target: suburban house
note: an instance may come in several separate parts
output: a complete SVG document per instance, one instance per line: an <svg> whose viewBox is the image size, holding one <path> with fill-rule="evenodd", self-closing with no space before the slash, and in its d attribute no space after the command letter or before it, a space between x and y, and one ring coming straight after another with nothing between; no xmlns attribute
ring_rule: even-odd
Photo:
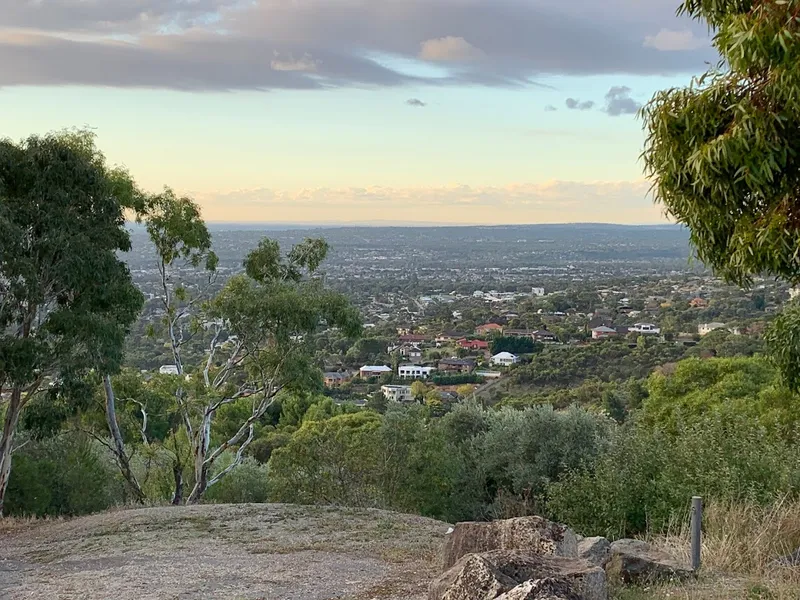
<svg viewBox="0 0 800 600"><path fill-rule="evenodd" d="M450 333L446 332L436 336L435 341L436 347L441 347L449 344L461 338L461 336L455 333Z"/></svg>
<svg viewBox="0 0 800 600"><path fill-rule="evenodd" d="M616 329L609 327L603 325L603 326L596 327L591 330L592 335L592 339L596 340L612 338L617 336L618 332Z"/></svg>
<svg viewBox="0 0 800 600"><path fill-rule="evenodd" d="M381 387L381 391L386 398L388 400L396 402L411 402L413 399L410 386L400 385L385 385Z"/></svg>
<svg viewBox="0 0 800 600"><path fill-rule="evenodd" d="M519 362L519 357L511 353L507 352L501 352L491 357L491 362L493 365L508 366L515 364Z"/></svg>
<svg viewBox="0 0 800 600"><path fill-rule="evenodd" d="M479 326L476 328L475 333L476 335L483 336L503 333L503 328L501 325L493 323L488 323Z"/></svg>
<svg viewBox="0 0 800 600"><path fill-rule="evenodd" d="M402 357L407 358L412 361L419 361L422 357L422 351L418 346L410 344L401 344L399 345L392 345L387 348L388 353L398 352Z"/></svg>
<svg viewBox="0 0 800 600"><path fill-rule="evenodd" d="M534 332L533 330L509 329L504 332L504 337L532 337Z"/></svg>
<svg viewBox="0 0 800 600"><path fill-rule="evenodd" d="M475 369L476 364L474 360L466 359L448 358L450 359L441 359L438 364L438 370L446 372L469 373Z"/></svg>
<svg viewBox="0 0 800 600"><path fill-rule="evenodd" d="M488 350L489 346L488 342L481 340L476 340L460 339L457 343L458 347L468 350Z"/></svg>
<svg viewBox="0 0 800 600"><path fill-rule="evenodd" d="M351 377L349 373L335 372L325 372L323 378L324 376L324 384L326 388L332 389L341 387L341 385L350 381Z"/></svg>
<svg viewBox="0 0 800 600"><path fill-rule="evenodd" d="M713 331L719 329L723 329L726 327L725 323L717 322L712 322L698 325L698 331L699 335L704 336Z"/></svg>
<svg viewBox="0 0 800 600"><path fill-rule="evenodd" d="M426 367L415 365L402 365L398 367L398 377L405 379L428 379L435 370L433 367Z"/></svg>
<svg viewBox="0 0 800 600"><path fill-rule="evenodd" d="M708 307L708 301L700 297L694 297L689 303L692 308L704 308Z"/></svg>
<svg viewBox="0 0 800 600"><path fill-rule="evenodd" d="M392 368L387 366L380 365L378 366L363 366L359 371L360 377L363 379L367 379L373 377L379 377L383 375L392 373L393 372Z"/></svg>
<svg viewBox="0 0 800 600"><path fill-rule="evenodd" d="M555 343L559 341L557 336L553 333L549 331L545 330L536 330L531 334L534 341L545 343Z"/></svg>
<svg viewBox="0 0 800 600"><path fill-rule="evenodd" d="M173 365L162 365L159 369L159 373L162 374L174 375L178 375L178 369L176 365L172 364Z"/></svg>
<svg viewBox="0 0 800 600"><path fill-rule="evenodd" d="M398 339L401 344L412 344L417 345L422 344L428 341L428 337L424 335L414 334L407 334L405 335L401 335Z"/></svg>
<svg viewBox="0 0 800 600"><path fill-rule="evenodd" d="M644 334L661 334L661 329L657 325L650 323L637 323L628 329L632 332Z"/></svg>

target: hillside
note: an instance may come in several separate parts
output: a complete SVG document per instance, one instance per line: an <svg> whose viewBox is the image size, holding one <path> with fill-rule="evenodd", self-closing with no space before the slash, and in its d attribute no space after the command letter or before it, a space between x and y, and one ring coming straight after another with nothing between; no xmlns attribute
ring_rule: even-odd
<svg viewBox="0 0 800 600"><path fill-rule="evenodd" d="M433 520L375 510L269 505L215 505L152 508L109 512L72 520L25 525L0 533L0 597L11 600L68 598L129 600L213 598L217 599L314 600L423 599L430 579L438 573L437 550L449 525Z"/></svg>

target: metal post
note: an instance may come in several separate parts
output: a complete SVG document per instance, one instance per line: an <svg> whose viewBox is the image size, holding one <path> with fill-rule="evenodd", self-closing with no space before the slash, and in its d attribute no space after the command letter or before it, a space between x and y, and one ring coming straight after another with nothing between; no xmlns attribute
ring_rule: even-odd
<svg viewBox="0 0 800 600"><path fill-rule="evenodd" d="M701 567L701 532L702 514L703 506L701 497L695 496L692 498L691 521L691 565L693 570L696 571Z"/></svg>

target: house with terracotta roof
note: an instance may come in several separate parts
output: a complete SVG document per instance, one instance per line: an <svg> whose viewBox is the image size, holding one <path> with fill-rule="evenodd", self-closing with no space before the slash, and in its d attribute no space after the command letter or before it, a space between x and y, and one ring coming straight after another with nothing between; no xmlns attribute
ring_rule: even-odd
<svg viewBox="0 0 800 600"><path fill-rule="evenodd" d="M489 350L489 343L483 340L470 340L465 338L458 340L457 345L459 347L468 350Z"/></svg>
<svg viewBox="0 0 800 600"><path fill-rule="evenodd" d="M503 333L503 328L501 325L494 323L485 323L487 324L480 325L476 328L475 333L476 335L483 336Z"/></svg>

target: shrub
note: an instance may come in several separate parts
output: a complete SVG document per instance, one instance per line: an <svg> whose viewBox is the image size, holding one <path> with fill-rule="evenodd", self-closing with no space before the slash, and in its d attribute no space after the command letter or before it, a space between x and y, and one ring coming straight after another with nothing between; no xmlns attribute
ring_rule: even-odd
<svg viewBox="0 0 800 600"><path fill-rule="evenodd" d="M74 516L100 511L125 501L124 489L116 470L96 444L82 434L68 432L42 441L31 441L16 452L5 503L7 514L14 515L49 516L63 515Z"/></svg>
<svg viewBox="0 0 800 600"><path fill-rule="evenodd" d="M242 462L215 484L209 488L205 495L205 499L210 502L223 503L262 503L268 500L268 471L267 466L250 457L246 457ZM217 473L230 465L235 456L235 452L225 452L215 464Z"/></svg>

